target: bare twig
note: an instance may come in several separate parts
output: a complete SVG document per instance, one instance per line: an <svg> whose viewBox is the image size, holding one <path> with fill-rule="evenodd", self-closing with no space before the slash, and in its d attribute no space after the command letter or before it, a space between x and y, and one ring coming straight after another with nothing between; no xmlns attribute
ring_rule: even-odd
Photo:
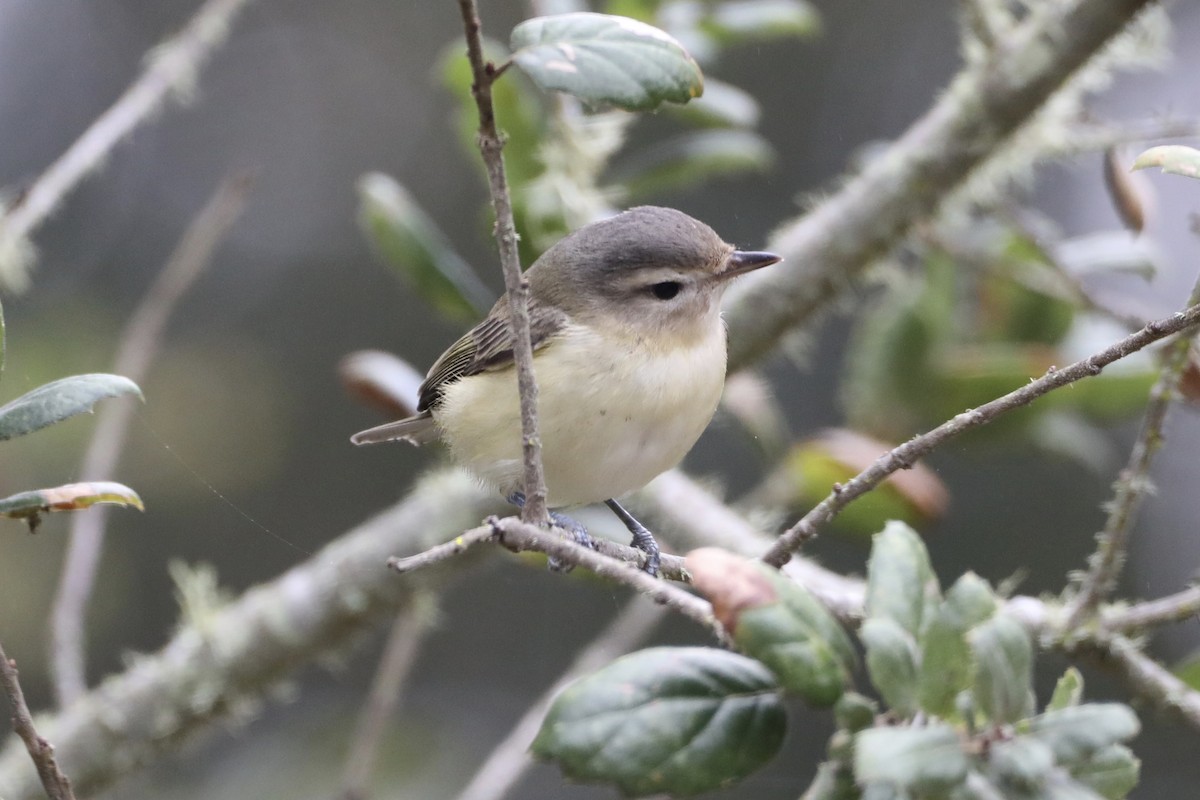
<svg viewBox="0 0 1200 800"><path fill-rule="evenodd" d="M178 301L212 260L212 255L242 211L252 182L247 175L236 175L225 179L189 226L176 249L142 299L122 334L113 371L141 383L158 351L166 324ZM52 613L50 662L58 705L65 706L86 691L86 672L84 620L104 542L107 506L72 516L70 539ZM127 402L103 407L80 468L80 475L87 480L110 480L121 455L135 406Z"/></svg>
<svg viewBox="0 0 1200 800"><path fill-rule="evenodd" d="M1141 430L1131 449L1128 463L1118 479L1104 529L1097 537L1098 547L1089 560L1089 569L1080 582L1077 594L1067 604L1067 631L1077 627L1088 616L1095 612L1099 602L1111 594L1114 589L1125 560L1125 554L1134 519L1141 502L1152 487L1149 470L1154 456L1162 445L1164 424L1189 357L1190 337L1182 337L1171 344L1157 380L1151 390ZM1200 302L1200 278L1187 301L1190 307Z"/></svg>
<svg viewBox="0 0 1200 800"><path fill-rule="evenodd" d="M0 220L0 271L7 280L19 283L25 280L25 270L5 267L15 259L23 268L31 258L33 250L27 239L56 209L80 182L103 164L114 147L158 111L172 94L185 95L194 85L197 74L215 49L224 41L232 21L249 0L207 0L181 31L152 50L141 75L112 106L97 118L92 124L28 189Z"/></svg>
<svg viewBox="0 0 1200 800"><path fill-rule="evenodd" d="M1200 692L1193 689L1153 659L1143 653L1134 642L1124 636L1115 636L1108 640L1089 643L1088 648L1097 654L1102 662L1116 667L1137 696L1148 700L1160 708L1175 713L1193 729L1200 730Z"/></svg>
<svg viewBox="0 0 1200 800"><path fill-rule="evenodd" d="M915 461L950 439L966 431L990 422L1005 412L1026 405L1042 395L1083 378L1099 374L1104 367L1166 337L1200 324L1200 304L1170 317L1152 322L1140 330L1089 357L1062 369L1052 368L1042 377L1012 392L974 409L967 411L889 451L867 469L845 484L836 485L830 494L780 537L776 543L763 557L764 562L778 567L786 563L794 552L851 502L874 488L893 472L910 467Z"/></svg>
<svg viewBox="0 0 1200 800"><path fill-rule="evenodd" d="M679 588L668 582L651 576L642 569L634 558L616 558L580 545L556 532L531 525L511 517L492 521L491 526L496 532L499 543L515 552L530 550L540 552L557 559L562 563L582 567L598 575L624 584L644 594L708 628L720 639L728 637L723 627L716 619L708 602ZM673 558L672 570L682 570L680 559ZM612 543L613 548L618 548L622 552L633 549ZM667 570L665 557L660 571L665 577Z"/></svg>
<svg viewBox="0 0 1200 800"><path fill-rule="evenodd" d="M499 541L498 529L491 525L484 525L467 531L450 540L408 557L391 557L387 563L389 568L403 574L427 568L453 558L480 544ZM605 539L598 538L593 541L596 552L608 558L627 563L640 569L644 568L647 554L643 551ZM682 558L668 554L661 554L660 574L663 578L690 583L690 577L684 567ZM547 552L536 545L529 547L509 547L516 552L525 549ZM516 540L501 542L507 546Z"/></svg>
<svg viewBox="0 0 1200 800"><path fill-rule="evenodd" d="M432 599L415 595L410 606L400 611L392 627L369 694L362 708L345 770L340 800L366 800L384 732L397 704L403 685L407 680L433 616Z"/></svg>
<svg viewBox="0 0 1200 800"><path fill-rule="evenodd" d="M1136 603L1130 606L1102 612L1099 617L1103 628L1108 631L1137 633L1161 625L1196 619L1200 614L1200 587L1194 586L1171 595L1153 600Z"/></svg>
<svg viewBox="0 0 1200 800"><path fill-rule="evenodd" d="M712 629L718 637L724 637L724 630L712 615L711 606L705 601L643 571L646 552L604 539L594 539L595 549L585 547L563 537L560 531L538 527L513 517L489 519L488 524L469 530L449 541L407 558L391 557L387 563L390 568L403 574L419 571L459 555L473 546L487 542L495 542L514 552L533 551L543 553L566 565L585 568L600 576L625 584ZM662 553L659 575L667 579L690 583L690 577L680 557Z"/></svg>
<svg viewBox="0 0 1200 800"><path fill-rule="evenodd" d="M0 645L0 682L9 700L12 711L13 730L20 737L36 767L42 786L50 800L75 800L70 781L58 766L53 747L47 740L38 735L20 685L15 662L10 660Z"/></svg>
<svg viewBox="0 0 1200 800"><path fill-rule="evenodd" d="M521 410L525 502L522 508L522 519L533 524L547 524L546 489L541 459L541 444L538 432L537 407L538 392L534 372L528 308L530 288L521 271L515 226L502 152L504 143L496 125L491 86L500 73L483 56L481 25L475 0L459 0L467 43L467 52L473 75L472 93L477 106L480 122L478 143L488 174L490 191L496 217L494 234L498 245L509 305Z"/></svg>
<svg viewBox="0 0 1200 800"><path fill-rule="evenodd" d="M1043 8L1019 27L1009 41L958 76L929 111L892 146L885 157L875 159L814 210L779 230L769 245L786 259L768 275L747 276L729 289L726 312L730 330L730 370L741 369L768 352L780 338L824 308L877 258L892 249L915 223L933 214L943 199L968 180L1071 76L1129 23L1152 0L1074 0Z"/></svg>
<svg viewBox="0 0 1200 800"><path fill-rule="evenodd" d="M592 672L632 649L648 636L666 615L666 608L634 597L603 631L583 650L553 686L534 702L477 770L471 780L458 796L457 800L501 800L509 794L532 763L528 750L553 700L562 689L577 678Z"/></svg>

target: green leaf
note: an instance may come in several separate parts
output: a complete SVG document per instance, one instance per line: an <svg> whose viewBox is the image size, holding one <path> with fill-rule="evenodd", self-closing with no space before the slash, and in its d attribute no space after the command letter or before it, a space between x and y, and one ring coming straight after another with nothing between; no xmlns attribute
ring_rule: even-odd
<svg viewBox="0 0 1200 800"><path fill-rule="evenodd" d="M918 534L902 522L892 521L874 539L868 566L866 617L892 619L913 636L919 636L927 607L937 602L939 589L925 547Z"/></svg>
<svg viewBox="0 0 1200 800"><path fill-rule="evenodd" d="M912 635L893 620L882 618L870 618L865 621L860 630L860 636L866 649L866 663L871 680L890 709L904 719L910 718L918 711L918 671L919 655L916 642Z"/></svg>
<svg viewBox="0 0 1200 800"><path fill-rule="evenodd" d="M715 177L765 171L774 160L774 153L765 139L752 131L720 129L687 133L659 143L631 157L613 172L612 180L621 185L633 200L667 191L689 188Z"/></svg>
<svg viewBox="0 0 1200 800"><path fill-rule="evenodd" d="M966 639L967 631L992 616L997 606L996 598L987 582L969 571L961 576L949 589L943 602L933 611L921 639L921 651L920 704L925 711L936 716L949 717L954 713L956 697L972 685L974 666Z"/></svg>
<svg viewBox="0 0 1200 800"><path fill-rule="evenodd" d="M1122 800L1137 784L1139 778L1140 762L1126 746L1115 744L1097 751L1084 761L1072 767L1071 773L1076 780L1089 787L1107 800Z"/></svg>
<svg viewBox="0 0 1200 800"><path fill-rule="evenodd" d="M972 630L967 636L976 665L973 693L977 706L982 709L993 722L1004 724L1013 723L1028 716L1033 712L1032 681L1033 652L1028 633L1016 619L1004 613L999 613Z"/></svg>
<svg viewBox="0 0 1200 800"><path fill-rule="evenodd" d="M1028 724L1029 735L1047 744L1054 752L1056 761L1060 764L1070 766L1081 762L1100 750L1129 739L1138 733L1140 725L1134 712L1127 706L1117 703L1091 703L1047 712L1030 720Z"/></svg>
<svg viewBox="0 0 1200 800"><path fill-rule="evenodd" d="M835 705L834 710L835 720L838 727L847 731L854 733L872 726L878 710L876 703L872 700L856 692L845 692Z"/></svg>
<svg viewBox="0 0 1200 800"><path fill-rule="evenodd" d="M821 28L820 17L814 5L798 0L729 0L715 5L712 13L702 27L721 42L729 43L753 39L763 39L789 37L809 37L818 34Z"/></svg>
<svg viewBox="0 0 1200 800"><path fill-rule="evenodd" d="M144 509L143 502L135 491L119 483L103 481L69 484L56 487L23 492L0 499L0 516L26 520L32 530L40 523L41 514L51 512L81 510L97 504L109 504Z"/></svg>
<svg viewBox="0 0 1200 800"><path fill-rule="evenodd" d="M446 237L402 185L389 176L379 173L367 173L357 183L360 199L359 222L380 253L423 298L445 316L465 322L480 319L492 304L491 293L468 264L456 253Z"/></svg>
<svg viewBox="0 0 1200 800"><path fill-rule="evenodd" d="M760 663L735 653L709 648L659 648L633 653L567 687L554 702L531 749L535 755L558 762L568 777L574 780L613 783L625 794L635 796L659 793L685 796L707 791L741 779L766 763L778 751L785 733L786 715L774 677Z"/></svg>
<svg viewBox="0 0 1200 800"><path fill-rule="evenodd" d="M988 760L993 778L1003 786L1013 788L1023 792L1032 791L1042 784L1055 765L1053 752L1045 743L1028 737L1018 737L1007 741L1001 741L993 744L988 753Z"/></svg>
<svg viewBox="0 0 1200 800"><path fill-rule="evenodd" d="M1161 167L1163 172L1182 175L1193 178L1200 178L1200 150L1181 145L1163 145L1150 148L1141 153L1134 161L1132 169L1137 170L1155 166Z"/></svg>
<svg viewBox="0 0 1200 800"><path fill-rule="evenodd" d="M944 793L965 781L970 764L957 731L948 724L935 723L923 727L874 728L857 733L855 744L855 773L860 785L881 784L919 795Z"/></svg>
<svg viewBox="0 0 1200 800"><path fill-rule="evenodd" d="M1076 667L1069 667L1059 679L1056 684L1054 691L1046 707L1045 711L1054 711L1077 706L1081 703L1083 688L1083 676Z"/></svg>
<svg viewBox="0 0 1200 800"><path fill-rule="evenodd" d="M95 403L102 399L129 394L142 398L142 393L135 383L121 376L105 374L86 374L60 379L43 385L0 407L0 442L30 433L92 409Z"/></svg>
<svg viewBox="0 0 1200 800"><path fill-rule="evenodd" d="M659 29L631 18L585 12L532 18L514 28L511 38L512 59L540 88L568 92L591 106L611 105L628 110L651 110L665 101L683 103L703 93L703 77L699 67L678 41Z"/></svg>
<svg viewBox="0 0 1200 800"><path fill-rule="evenodd" d="M1182 659L1172 667L1172 672L1181 680L1193 689L1200 690L1200 650L1196 650L1191 653Z"/></svg>
<svg viewBox="0 0 1200 800"><path fill-rule="evenodd" d="M772 583L778 602L742 610L734 632L734 640L739 649L767 665L778 677L783 687L817 706L830 706L841 696L849 682L856 658L852 643L839 623L807 589L760 564L753 565Z"/></svg>

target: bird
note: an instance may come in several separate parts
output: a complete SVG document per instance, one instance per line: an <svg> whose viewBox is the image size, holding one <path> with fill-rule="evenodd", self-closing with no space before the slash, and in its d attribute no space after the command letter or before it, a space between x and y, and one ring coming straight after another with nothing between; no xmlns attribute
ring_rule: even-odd
<svg viewBox="0 0 1200 800"><path fill-rule="evenodd" d="M653 536L617 500L679 464L712 420L723 390L727 359L726 331L720 310L721 297L734 278L783 260L772 252L740 250L722 240L711 227L680 211L666 207L640 206L578 228L550 247L528 269L530 331L539 397L537 412L548 503L554 520L587 544L586 529L557 509L605 502L633 534L632 545L646 553L643 569L656 576L661 552ZM501 297L484 319L454 343L433 364L419 390L417 414L354 434L350 440L358 445L400 440L419 445L442 439L455 461L517 505L524 504L521 417L507 295Z"/></svg>

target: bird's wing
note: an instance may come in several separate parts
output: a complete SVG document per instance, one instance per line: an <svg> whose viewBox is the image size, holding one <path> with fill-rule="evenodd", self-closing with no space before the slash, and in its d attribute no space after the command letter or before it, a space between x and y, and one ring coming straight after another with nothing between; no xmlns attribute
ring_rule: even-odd
<svg viewBox="0 0 1200 800"><path fill-rule="evenodd" d="M512 338L509 327L508 297L501 297L487 318L473 328L446 351L431 368L419 391L418 411L424 412L437 407L447 386L461 378L487 371L501 370L510 367L514 362ZM565 313L555 308L548 307L532 298L529 305L531 340L535 351L546 345L566 326L568 319Z"/></svg>

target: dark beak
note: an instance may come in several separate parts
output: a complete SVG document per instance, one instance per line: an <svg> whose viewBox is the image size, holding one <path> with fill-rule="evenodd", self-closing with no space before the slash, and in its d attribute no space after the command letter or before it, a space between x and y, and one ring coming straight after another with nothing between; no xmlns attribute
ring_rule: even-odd
<svg viewBox="0 0 1200 800"><path fill-rule="evenodd" d="M745 251L735 250L729 257L723 269L717 274L720 279L728 279L780 262L782 257L774 253L762 251Z"/></svg>

